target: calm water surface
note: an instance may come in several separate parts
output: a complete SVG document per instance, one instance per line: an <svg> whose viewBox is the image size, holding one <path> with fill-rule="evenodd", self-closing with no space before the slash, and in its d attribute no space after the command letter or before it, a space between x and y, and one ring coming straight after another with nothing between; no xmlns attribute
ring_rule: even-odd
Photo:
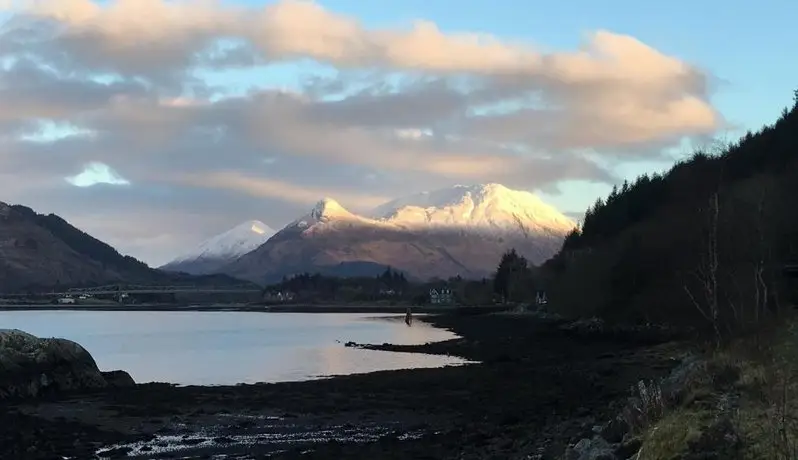
<svg viewBox="0 0 798 460"><path fill-rule="evenodd" d="M402 317L394 315L225 312L147 312L21 311L17 312L0 312L0 328L17 328L41 337L63 337L80 343L92 354L101 370L125 369L140 383L154 381L187 384L207 385L304 380L328 376L396 369L431 367L462 364L466 361L451 357L363 350L343 347L346 341L365 343L419 344L455 338L454 334L417 321L410 327L405 325Z"/></svg>

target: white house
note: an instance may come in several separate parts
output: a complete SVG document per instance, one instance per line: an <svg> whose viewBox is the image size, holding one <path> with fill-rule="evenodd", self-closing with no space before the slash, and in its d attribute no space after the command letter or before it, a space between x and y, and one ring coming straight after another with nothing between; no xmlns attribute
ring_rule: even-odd
<svg viewBox="0 0 798 460"><path fill-rule="evenodd" d="M540 306L545 305L549 302L548 301L547 296L545 291L540 290L536 292L536 304Z"/></svg>
<svg viewBox="0 0 798 460"><path fill-rule="evenodd" d="M449 304L453 303L454 298L453 294L451 290L447 288L441 288L440 290L433 288L429 290L430 304Z"/></svg>
<svg viewBox="0 0 798 460"><path fill-rule="evenodd" d="M265 300L270 301L282 302L286 302L294 300L295 296L294 292L287 291L285 292L281 291L274 291L268 292L265 296Z"/></svg>

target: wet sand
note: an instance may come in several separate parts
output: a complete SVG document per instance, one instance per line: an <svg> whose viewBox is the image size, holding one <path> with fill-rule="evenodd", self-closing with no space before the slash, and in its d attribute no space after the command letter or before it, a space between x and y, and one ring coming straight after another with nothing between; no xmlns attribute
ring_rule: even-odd
<svg viewBox="0 0 798 460"><path fill-rule="evenodd" d="M0 409L0 458L92 458L99 453L104 458L242 458L363 459L488 459L559 458L565 445L589 433L593 425L614 414L615 406L638 380L660 377L674 366L682 345L675 343L658 344L614 337L584 337L560 330L556 321L544 321L528 315L474 314L438 316L427 320L458 333L460 339L420 346L376 346L390 350L455 355L481 363L458 367L379 372L304 382L208 387L179 387L163 384L145 384L132 388L15 404Z"/></svg>

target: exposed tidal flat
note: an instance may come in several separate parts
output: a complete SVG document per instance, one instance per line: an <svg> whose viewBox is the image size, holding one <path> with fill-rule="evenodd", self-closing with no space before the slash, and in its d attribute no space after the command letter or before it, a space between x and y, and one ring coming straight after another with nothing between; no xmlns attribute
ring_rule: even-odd
<svg viewBox="0 0 798 460"><path fill-rule="evenodd" d="M203 320L134 320L117 311L109 314L103 328L84 319L73 323L73 337L93 352L101 368L127 369L141 383L135 387L69 395L41 400L9 403L0 422L20 430L4 433L2 458L94 458L321 458L325 459L474 458L559 458L565 446L613 411L612 404L625 396L637 380L662 376L674 366L675 344L644 344L613 338L578 338L560 329L557 321L542 320L531 315L451 314L431 317L408 328L399 318L366 315L305 315L314 327L305 331L294 322L305 316L257 313L193 313ZM345 342L371 343L418 357L427 355L478 362L470 365L381 371L302 381L229 385L197 385L196 376L187 379L186 369L205 368L201 375L215 375L242 365L209 358L208 348L169 371L183 373L186 385L142 382L161 379L140 375L122 360L127 348L110 348L106 358L102 348L113 342L125 343L124 335L92 338L90 331L133 331L153 334L139 353L149 356L176 354L187 360L186 350L208 342L212 348L228 348L227 359L258 349L258 337L268 334L270 317L286 318L283 328L300 327L287 337L276 333L284 345L298 342L331 343L346 356L350 352L371 352L381 361L391 361L394 353L343 346ZM56 335L44 327L63 328L64 319L52 318L1 327L21 327L41 336ZM341 360L304 374L332 374ZM229 330L245 330L237 340ZM191 315L191 313L160 313L156 315ZM289 362L285 347L279 356ZM257 381L266 378L261 374L248 380Z"/></svg>

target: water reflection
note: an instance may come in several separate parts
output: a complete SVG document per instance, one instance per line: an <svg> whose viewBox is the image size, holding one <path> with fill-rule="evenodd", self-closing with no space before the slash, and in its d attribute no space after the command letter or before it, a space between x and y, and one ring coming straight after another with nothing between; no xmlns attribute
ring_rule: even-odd
<svg viewBox="0 0 798 460"><path fill-rule="evenodd" d="M434 328L420 321L414 321L412 327L406 326L402 316L390 315L223 312L141 312L34 311L30 312L0 312L0 328L18 328L42 337L64 337L79 342L90 351L102 370L125 369L139 382L160 381L182 384L225 384L303 380L323 376L408 368L435 367L464 362L452 357L371 351L343 347L343 342L413 344L444 340L456 337L451 332Z"/></svg>

